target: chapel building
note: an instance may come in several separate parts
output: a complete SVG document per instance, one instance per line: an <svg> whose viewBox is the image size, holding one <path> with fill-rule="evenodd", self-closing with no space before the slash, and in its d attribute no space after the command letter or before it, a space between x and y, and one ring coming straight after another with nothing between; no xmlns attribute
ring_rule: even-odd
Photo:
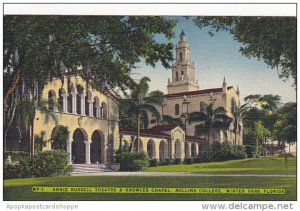
<svg viewBox="0 0 300 211"><path fill-rule="evenodd" d="M185 133L190 136L195 136L195 124L189 124L186 118L189 113L202 111L206 112L206 106L213 102L213 108L224 107L228 116L233 118L232 112L236 106L240 106L239 92L239 88L235 89L231 86L227 86L225 76L220 87L205 89L200 89L197 81L195 77L195 68L194 64L191 60L191 49L187 41L187 37L183 31L180 35L180 39L176 48L176 60L172 67L172 79L168 79L167 92L164 96L164 102L162 106L156 106L161 116L168 115L174 118L181 118L186 127ZM233 125L232 123L228 129L216 129L213 131L211 144L216 141L221 142L226 140L232 143L239 145L243 145L243 125L241 121L238 125L237 139L234 143L235 136L233 129ZM153 116L149 126L152 127L157 124L156 120ZM203 138L207 137L207 134L202 134Z"/></svg>

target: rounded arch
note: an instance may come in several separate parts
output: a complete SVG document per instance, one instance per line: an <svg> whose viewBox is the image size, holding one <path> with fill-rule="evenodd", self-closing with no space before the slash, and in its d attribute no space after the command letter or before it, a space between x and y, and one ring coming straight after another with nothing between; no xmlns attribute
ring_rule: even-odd
<svg viewBox="0 0 300 211"><path fill-rule="evenodd" d="M78 84L79 85L76 85L77 94L76 99L76 112L77 114L81 114L83 115L82 111L82 107L81 100L83 96L84 92L84 89L82 85Z"/></svg>
<svg viewBox="0 0 300 211"><path fill-rule="evenodd" d="M155 143L153 139L149 139L151 140L148 140L147 145L147 151L149 158L156 158L156 148Z"/></svg>
<svg viewBox="0 0 300 211"><path fill-rule="evenodd" d="M197 157L197 152L196 145L197 144L193 143L191 145L191 157L193 158Z"/></svg>
<svg viewBox="0 0 300 211"><path fill-rule="evenodd" d="M162 160L168 158L168 145L166 141L165 140L161 140L159 146L159 159Z"/></svg>
<svg viewBox="0 0 300 211"><path fill-rule="evenodd" d="M94 97L93 106L93 116L96 117L100 117L99 114L98 110L99 112L99 100L98 96L96 96Z"/></svg>
<svg viewBox="0 0 300 211"><path fill-rule="evenodd" d="M175 115L179 115L179 104L175 104Z"/></svg>
<svg viewBox="0 0 300 211"><path fill-rule="evenodd" d="M49 90L48 93L48 109L53 111L54 109L54 105L56 97L56 92L53 90Z"/></svg>
<svg viewBox="0 0 300 211"><path fill-rule="evenodd" d="M68 89L67 104L67 110L69 113L73 113L73 96L72 96L75 92L75 90L72 84L70 83L68 83Z"/></svg>
<svg viewBox="0 0 300 211"><path fill-rule="evenodd" d="M85 163L85 154L86 156L85 149L85 145L84 141L87 141L88 139L88 138L87 134L85 130L81 128L77 128L73 133L72 151L72 158L74 163Z"/></svg>
<svg viewBox="0 0 300 211"><path fill-rule="evenodd" d="M136 138L135 140L134 143L134 151L139 151L143 150L143 143L141 139L139 139L138 143Z"/></svg>
<svg viewBox="0 0 300 211"><path fill-rule="evenodd" d="M69 132L67 127L60 125L58 125L54 127L51 133L51 149L58 150L66 150L66 141L70 140L69 139Z"/></svg>
<svg viewBox="0 0 300 211"><path fill-rule="evenodd" d="M92 95L91 91L87 90L89 91L86 91L85 100L85 115L87 116L91 116L94 114L90 113L90 111L89 106L92 100Z"/></svg>
<svg viewBox="0 0 300 211"><path fill-rule="evenodd" d="M10 127L6 130L5 135L5 151L19 151L21 147L22 142L22 138L21 131L19 128L20 127Z"/></svg>
<svg viewBox="0 0 300 211"><path fill-rule="evenodd" d="M181 158L181 143L179 139L178 138L175 142L175 158Z"/></svg>
<svg viewBox="0 0 300 211"><path fill-rule="evenodd" d="M101 118L105 118L104 119L108 118L107 115L107 104L104 102L102 102L101 105Z"/></svg>
<svg viewBox="0 0 300 211"><path fill-rule="evenodd" d="M105 160L105 140L103 132L99 130L95 130L92 134L91 138L92 142L90 147L91 151L91 163L103 163Z"/></svg>

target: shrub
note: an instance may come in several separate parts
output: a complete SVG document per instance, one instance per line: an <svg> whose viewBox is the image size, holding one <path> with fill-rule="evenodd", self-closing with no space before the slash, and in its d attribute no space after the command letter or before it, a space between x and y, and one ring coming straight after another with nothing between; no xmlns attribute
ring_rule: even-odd
<svg viewBox="0 0 300 211"><path fill-rule="evenodd" d="M55 150L53 151L49 151L41 152L35 156L34 156L32 161L34 173L35 176L40 177L46 177L59 176L68 174L71 170L71 168L68 164L67 156L66 152L59 150Z"/></svg>
<svg viewBox="0 0 300 211"><path fill-rule="evenodd" d="M132 152L128 150L124 151L122 151L119 159L120 159L120 171L135 171L142 170L148 167L149 167L149 158L146 152L142 150L138 153L136 152ZM138 162L135 162L136 161Z"/></svg>
<svg viewBox="0 0 300 211"><path fill-rule="evenodd" d="M4 168L4 179L16 178L37 177L48 177L66 175L71 171L71 167L67 165L67 157L65 151L45 151L38 154L31 158L25 154L21 153L23 155L18 158L18 162L10 164L5 161Z"/></svg>
<svg viewBox="0 0 300 211"><path fill-rule="evenodd" d="M286 154L283 153L278 156L280 157L294 157L296 156L290 153L284 153Z"/></svg>
<svg viewBox="0 0 300 211"><path fill-rule="evenodd" d="M172 159L166 158L167 159L162 159L159 163L159 165L163 165L161 166L165 165L169 165L173 164L174 161Z"/></svg>
<svg viewBox="0 0 300 211"><path fill-rule="evenodd" d="M256 150L256 147L251 145L245 145L245 151L247 155L248 159L249 158L255 157L254 156Z"/></svg>
<svg viewBox="0 0 300 211"><path fill-rule="evenodd" d="M192 158L186 158L184 162L187 164L192 164Z"/></svg>
<svg viewBox="0 0 300 211"><path fill-rule="evenodd" d="M28 152L18 151L9 151L4 153L4 162L8 162L8 165L10 161L13 163L17 163L21 161L22 160L27 160L31 157L30 156Z"/></svg>
<svg viewBox="0 0 300 211"><path fill-rule="evenodd" d="M201 162L201 158L193 158L193 163L200 163Z"/></svg>
<svg viewBox="0 0 300 211"><path fill-rule="evenodd" d="M181 158L175 158L174 163L175 164L181 164L182 161Z"/></svg>
<svg viewBox="0 0 300 211"><path fill-rule="evenodd" d="M220 144L221 143L216 142L213 147L212 159L215 161L222 161L236 159L241 159L246 158L247 155L246 154L244 151L244 147L242 146L236 146L236 148L230 143L227 141L225 141Z"/></svg>
<svg viewBox="0 0 300 211"><path fill-rule="evenodd" d="M158 160L156 159L152 159L150 160L149 161L150 167L154 167L158 166Z"/></svg>
<svg viewBox="0 0 300 211"><path fill-rule="evenodd" d="M139 160L134 160L131 166L131 170L134 171L142 171L149 167L149 162L148 160L144 160L138 159Z"/></svg>

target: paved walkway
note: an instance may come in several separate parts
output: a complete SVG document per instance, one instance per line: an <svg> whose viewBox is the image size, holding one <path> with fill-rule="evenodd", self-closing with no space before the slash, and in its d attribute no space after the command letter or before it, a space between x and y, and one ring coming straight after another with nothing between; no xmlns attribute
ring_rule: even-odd
<svg viewBox="0 0 300 211"><path fill-rule="evenodd" d="M286 175L262 174L221 174L203 173L199 173L181 172L99 172L101 173L75 174L71 176L152 176L156 177L165 176L173 176L171 177L178 176L197 176L220 177L218 176L227 177L296 177L296 175Z"/></svg>

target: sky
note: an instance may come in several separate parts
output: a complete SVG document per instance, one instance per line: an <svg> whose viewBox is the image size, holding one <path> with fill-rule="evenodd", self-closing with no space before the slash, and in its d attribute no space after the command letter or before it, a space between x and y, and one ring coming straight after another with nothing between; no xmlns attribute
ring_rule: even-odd
<svg viewBox="0 0 300 211"><path fill-rule="evenodd" d="M281 79L280 80L276 69L272 69L266 65L263 61L259 61L255 58L249 58L242 55L239 51L241 44L234 40L232 36L227 32L217 32L213 37L208 34L209 28L205 28L201 29L194 25L192 21L178 16L178 20L173 38L171 40L175 46L178 42L181 31L184 30L191 48L191 61L195 63L196 75L200 89L216 88L222 86L223 78L226 77L227 86L234 86L235 89L238 84L240 91L240 99L243 104L243 98L251 94L272 94L281 96L282 103L292 102L296 102L296 92L293 86L293 79L290 79L285 82ZM151 80L150 85L150 91L156 90L160 90L166 93L168 78L171 78L172 71L163 67L159 62L155 68L146 65L141 61L133 72L132 77L138 79L144 76L148 76ZM166 41L157 35L157 41L162 42ZM175 57L175 48L172 55Z"/></svg>

